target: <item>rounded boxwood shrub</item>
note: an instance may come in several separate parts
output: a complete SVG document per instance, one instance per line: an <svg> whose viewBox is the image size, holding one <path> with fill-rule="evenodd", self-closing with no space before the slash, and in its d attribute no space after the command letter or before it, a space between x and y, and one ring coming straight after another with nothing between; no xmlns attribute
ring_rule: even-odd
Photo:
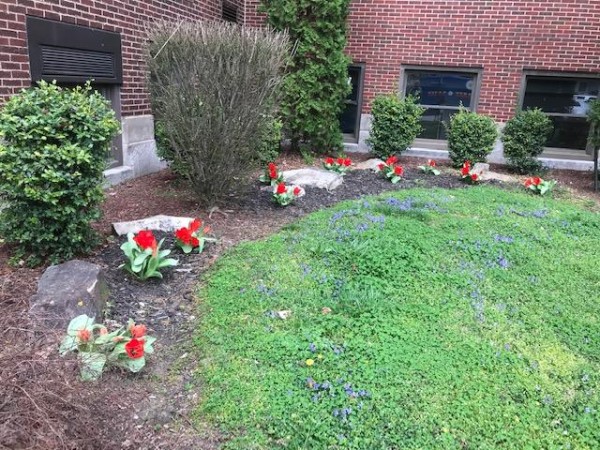
<svg viewBox="0 0 600 450"><path fill-rule="evenodd" d="M0 191L8 206L0 213L0 234L6 242L15 246L14 260L25 258L30 266L48 260L54 263L68 259L81 252L89 251L98 242L89 223L100 216L99 205L103 198L103 171L106 165L110 140L118 131L119 125L107 101L89 85L72 89L63 89L54 84L40 82L37 87L25 90L9 99L0 113Z"/></svg>
<svg viewBox="0 0 600 450"><path fill-rule="evenodd" d="M371 146L373 154L380 158L386 158L391 155L403 153L412 143L422 130L420 120L425 108L419 105L417 99L411 95L402 100L394 94L376 96L371 105L372 125L370 136L366 142Z"/></svg>
<svg viewBox="0 0 600 450"><path fill-rule="evenodd" d="M457 113L451 117L450 122L447 126L447 134L449 153L450 158L454 167L460 167L467 160L473 163L484 162L493 149L498 133L495 123L492 118L472 112L462 107Z"/></svg>
<svg viewBox="0 0 600 450"><path fill-rule="evenodd" d="M504 153L511 168L520 173L529 173L538 172L542 167L541 163L536 159L542 152L549 135L553 129L552 123L548 116L539 109L530 109L528 110L520 111L512 118L507 123L504 129L502 139L504 146Z"/></svg>

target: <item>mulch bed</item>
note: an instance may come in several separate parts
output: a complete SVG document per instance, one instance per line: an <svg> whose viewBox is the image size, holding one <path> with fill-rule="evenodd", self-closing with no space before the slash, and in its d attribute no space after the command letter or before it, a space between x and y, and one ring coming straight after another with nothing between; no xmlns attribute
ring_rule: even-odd
<svg viewBox="0 0 600 450"><path fill-rule="evenodd" d="M12 268L7 265L8 249L0 244L0 412L0 448L23 448L27 444L34 448L115 448L216 449L225 437L207 425L200 431L194 428L189 419L190 412L201 396L201 387L191 383L198 364L190 347L194 331L198 326L195 290L204 273L222 252L242 241L259 239L274 233L284 225L309 213L342 201L392 190L420 187L466 188L453 172L436 177L424 175L415 169L424 160L415 158L401 158L407 171L404 180L396 185L369 171L353 171L347 174L343 185L331 192L307 187L306 196L284 209L271 202L271 193L255 181L249 181L215 209L198 203L193 193L167 170L110 188L103 206L104 218L93 226L106 237L103 244L86 259L103 266L111 292L110 318L122 323L130 317L147 325L151 333L159 338L156 346L157 352L146 369L139 375L111 372L106 374L100 383L84 384L78 381L73 363L56 358L56 336L33 332L27 317L28 301L34 292L43 269ZM120 245L124 239L111 236L111 223L148 217L157 214L199 217L213 229L219 243L209 244L201 255L173 252L180 261L178 268L164 270L165 280L136 281L118 267L123 261ZM592 176L590 172L552 171L546 177L574 190L579 195L597 202L600 196L592 191ZM284 154L278 163L282 170L307 166L298 156ZM22 357L17 373L7 368L16 355ZM172 246L172 236L158 235L166 238L165 247ZM3 402L6 392L11 392L11 403ZM8 413L14 420L1 424ZM21 431L15 434L13 428L20 423ZM354 160L366 159L365 155L355 155ZM493 166L493 170L504 171L502 167ZM502 182L486 182L503 186Z"/></svg>

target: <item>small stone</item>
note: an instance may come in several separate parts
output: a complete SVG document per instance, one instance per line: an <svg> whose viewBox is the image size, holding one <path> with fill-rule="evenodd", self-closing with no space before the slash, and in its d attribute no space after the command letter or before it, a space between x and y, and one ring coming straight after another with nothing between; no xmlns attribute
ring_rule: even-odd
<svg viewBox="0 0 600 450"><path fill-rule="evenodd" d="M381 159L375 158L356 164L353 168L355 170L366 170L379 171L378 166L380 164L385 163Z"/></svg>
<svg viewBox="0 0 600 450"><path fill-rule="evenodd" d="M471 170L472 175L473 174L477 174L479 178L483 177L483 175L489 171L489 164L485 163L476 163Z"/></svg>
<svg viewBox="0 0 600 450"><path fill-rule="evenodd" d="M343 181L343 177L339 174L329 171L305 168L307 169L300 169L285 171L282 174L286 184L307 187L307 186L330 190L334 190L341 185Z"/></svg>
<svg viewBox="0 0 600 450"><path fill-rule="evenodd" d="M137 233L142 230L154 230L168 232L172 232L184 227L187 227L193 219L189 217L180 217L161 215L154 216L134 221L112 223L112 226L115 233L120 236L130 233Z"/></svg>
<svg viewBox="0 0 600 450"><path fill-rule="evenodd" d="M482 181L489 180L497 180L497 181L518 183L519 179L516 177L511 175L496 173L497 172L487 171L489 172L484 172L481 178Z"/></svg>
<svg viewBox="0 0 600 450"><path fill-rule="evenodd" d="M109 290L104 278L104 274L101 268L97 265L82 261L74 260L62 264L51 266L47 269L39 280L37 293L30 298L30 314L33 320L49 328L66 328L71 320L76 317L84 314L94 318L98 322L102 321L103 314L109 295Z"/></svg>
<svg viewBox="0 0 600 450"><path fill-rule="evenodd" d="M289 318L291 316L292 312L293 311L287 310L283 310L281 311L277 311L276 313L277 317L283 320L285 320Z"/></svg>

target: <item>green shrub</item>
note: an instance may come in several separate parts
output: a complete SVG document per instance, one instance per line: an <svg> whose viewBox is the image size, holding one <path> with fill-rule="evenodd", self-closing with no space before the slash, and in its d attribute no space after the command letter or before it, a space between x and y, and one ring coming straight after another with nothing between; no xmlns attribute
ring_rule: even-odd
<svg viewBox="0 0 600 450"><path fill-rule="evenodd" d="M239 182L239 177L252 170L254 161L258 161L266 127L277 105L278 88L282 80L281 70L289 51L289 40L286 34L213 22L191 22L182 24L158 23L151 29L148 62L150 71L149 86L156 122L161 155L169 161L174 170L190 182L201 200L214 202L228 194Z"/></svg>
<svg viewBox="0 0 600 450"><path fill-rule="evenodd" d="M590 144L595 148L600 148L600 100L597 99L592 102L588 111L587 116L591 126L590 139Z"/></svg>
<svg viewBox="0 0 600 450"><path fill-rule="evenodd" d="M339 119L344 107L344 101L351 88L348 83L348 70L349 58L343 53L346 46L346 20L348 15L350 0L262 0L262 10L267 13L269 24L278 30L288 30L292 39L298 43L292 58L284 85L281 112L285 130L291 139L293 148L297 150L301 141L307 142L313 152L324 153L334 153L342 149L343 141Z"/></svg>
<svg viewBox="0 0 600 450"><path fill-rule="evenodd" d="M189 166L184 162L175 157L175 153L172 148L164 127L163 123L159 121L155 121L155 138L157 149L157 155L164 160L169 162L169 168L175 173L185 178L186 176L186 170Z"/></svg>
<svg viewBox="0 0 600 450"><path fill-rule="evenodd" d="M473 163L485 162L487 156L492 152L498 133L495 123L492 118L472 112L462 107L458 113L452 116L447 127L449 155L454 167L460 167L467 159Z"/></svg>
<svg viewBox="0 0 600 450"><path fill-rule="evenodd" d="M281 150L282 130L283 125L280 119L273 116L268 116L262 131L261 137L258 143L257 152L258 159L261 165L275 161L279 155Z"/></svg>
<svg viewBox="0 0 600 450"><path fill-rule="evenodd" d="M504 146L504 153L512 169L520 173L534 173L539 171L542 167L541 163L536 159L541 153L549 135L552 131L553 127L552 123L548 116L539 109L529 109L531 110L520 111L511 119L507 123L504 129L502 139Z"/></svg>
<svg viewBox="0 0 600 450"><path fill-rule="evenodd" d="M420 120L425 109L417 103L417 99L411 96L401 100L394 94L378 96L373 100L371 109L372 117L372 127L368 141L373 153L378 157L385 158L394 154L398 155L407 149L423 129Z"/></svg>
<svg viewBox="0 0 600 450"><path fill-rule="evenodd" d="M71 258L77 253L89 251L97 243L90 222L100 216L99 205L103 198L102 181L111 138L118 132L119 126L107 101L88 85L71 89L64 89L41 81L37 87L26 90L8 100L0 114L0 192L9 204L0 216L0 233L7 242L16 245L15 259L26 257L31 266L47 259L53 263Z"/></svg>

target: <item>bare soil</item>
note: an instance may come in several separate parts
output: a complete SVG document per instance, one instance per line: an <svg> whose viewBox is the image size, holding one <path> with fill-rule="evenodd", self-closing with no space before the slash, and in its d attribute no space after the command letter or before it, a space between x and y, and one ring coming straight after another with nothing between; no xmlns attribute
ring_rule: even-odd
<svg viewBox="0 0 600 450"><path fill-rule="evenodd" d="M216 449L228 438L210 425L191 420L191 413L202 397L202 387L196 376L198 350L191 350L193 334L199 325L196 290L208 268L228 248L243 241L260 239L274 233L284 225L314 211L342 201L391 190L422 187L466 188L454 172L442 164L443 173L437 177L423 175L415 168L425 160L405 157L400 160L406 169L405 179L396 185L369 171L352 171L345 176L344 184L332 192L307 187L306 196L284 209L271 202L271 193L253 179L240 183L240 189L216 208L199 203L192 192L168 170L131 181L109 189L103 206L104 218L93 226L103 235L103 244L85 259L103 266L111 291L109 318L122 324L130 318L148 325L149 333L158 337L155 354L143 373L135 375L114 371L106 373L99 383L83 383L78 380L74 361L57 357L57 342L60 336L34 329L29 322L27 314L29 299L36 289L38 279L44 269L13 268L8 265L9 247L0 244L0 449L32 448L109 449ZM181 263L175 270L165 270L165 280L137 281L118 268L123 261L119 246L124 240L111 234L112 222L139 219L158 214L199 217L210 225L218 242L208 244L203 254L174 253ZM599 204L600 196L594 192L591 172L551 171L544 178L557 179L567 194ZM282 170L307 166L297 155L283 155L277 163ZM165 247L172 246L172 236L158 235L166 238ZM355 162L366 159L366 155L352 155ZM505 172L503 167L492 166L493 171ZM503 182L487 182L504 186Z"/></svg>

